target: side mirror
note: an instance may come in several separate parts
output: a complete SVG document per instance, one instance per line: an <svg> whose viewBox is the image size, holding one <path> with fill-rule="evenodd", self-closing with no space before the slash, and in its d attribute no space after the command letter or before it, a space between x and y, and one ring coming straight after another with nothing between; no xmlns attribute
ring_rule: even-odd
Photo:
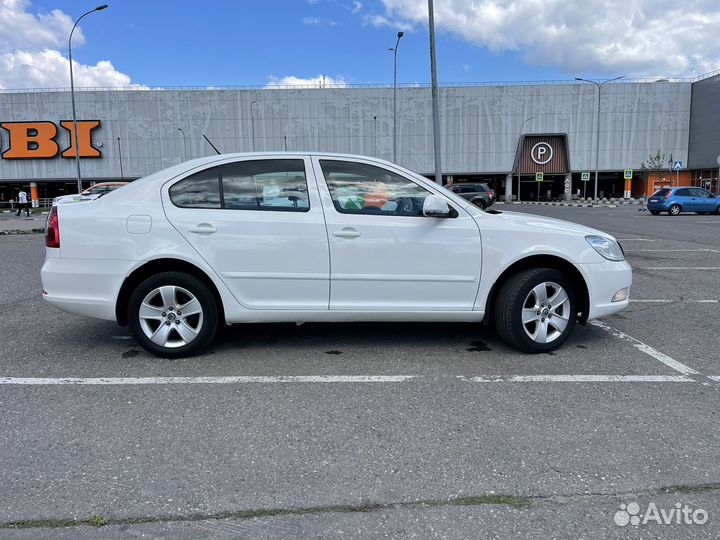
<svg viewBox="0 0 720 540"><path fill-rule="evenodd" d="M457 212L449 206L445 199L436 195L431 194L426 197L423 204L423 215L427 217L445 218L457 216Z"/></svg>

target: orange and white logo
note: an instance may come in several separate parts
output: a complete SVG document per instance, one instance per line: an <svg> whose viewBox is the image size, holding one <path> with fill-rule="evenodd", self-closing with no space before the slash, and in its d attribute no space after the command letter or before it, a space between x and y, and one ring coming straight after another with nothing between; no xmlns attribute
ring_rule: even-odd
<svg viewBox="0 0 720 540"><path fill-rule="evenodd" d="M101 152L92 144L92 132L101 125L101 120L83 120L77 122L78 143L76 145L73 122L62 120L59 125L70 133L70 146L60 153L60 148L56 139L58 135L58 128L53 122L47 121L17 122L0 122L0 126L9 133L9 148L2 153L2 159L48 159L56 157L59 153L64 158L75 158L76 147L80 158L98 158L102 156Z"/></svg>

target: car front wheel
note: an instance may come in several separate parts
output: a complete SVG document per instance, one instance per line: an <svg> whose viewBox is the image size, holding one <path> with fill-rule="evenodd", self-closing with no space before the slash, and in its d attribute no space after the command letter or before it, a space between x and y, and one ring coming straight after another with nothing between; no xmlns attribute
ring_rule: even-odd
<svg viewBox="0 0 720 540"><path fill-rule="evenodd" d="M525 352L534 353L548 352L558 348L567 338L574 328L577 310L576 294L571 281L560 271L549 268L538 268L523 271L510 277L499 290L495 307L495 322L499 335L506 343Z"/></svg>
<svg viewBox="0 0 720 540"><path fill-rule="evenodd" d="M142 347L152 354L166 358L177 358L189 356L199 352L211 342L216 333L218 325L218 304L208 286L193 276L178 272L165 272L150 277L141 283L131 295L128 305L128 323L134 338Z"/></svg>

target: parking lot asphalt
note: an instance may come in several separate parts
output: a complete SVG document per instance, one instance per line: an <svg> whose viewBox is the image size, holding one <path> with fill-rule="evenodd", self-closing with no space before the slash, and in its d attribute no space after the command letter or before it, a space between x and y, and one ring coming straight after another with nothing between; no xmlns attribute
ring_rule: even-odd
<svg viewBox="0 0 720 540"><path fill-rule="evenodd" d="M41 301L39 271L45 253L41 234L0 237L2 323L0 327L0 538L308 538L677 538L715 538L720 536L720 347L720 216L653 217L635 208L586 208L513 205L511 209L557 217L599 228L619 238L635 271L631 308L598 324L580 325L562 349L547 355L526 356L505 346L490 328L469 324L359 324L251 325L226 328L212 348L196 358L171 361L150 357L129 338L127 328L63 313ZM654 516L651 505L667 514L679 504L707 512L707 522L618 524L637 501L640 517Z"/></svg>

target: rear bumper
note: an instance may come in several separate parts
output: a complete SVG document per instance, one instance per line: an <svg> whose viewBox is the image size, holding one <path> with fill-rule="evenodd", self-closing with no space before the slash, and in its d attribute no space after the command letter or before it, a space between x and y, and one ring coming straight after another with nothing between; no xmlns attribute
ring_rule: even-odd
<svg viewBox="0 0 720 540"><path fill-rule="evenodd" d="M668 210L671 205L672 204L665 201L662 202L653 203L649 202L646 204L648 210L655 211L668 211Z"/></svg>
<svg viewBox="0 0 720 540"><path fill-rule="evenodd" d="M629 304L630 288L632 284L632 269L626 261L617 262L607 261L599 263L579 264L577 266L585 278L589 294L589 309L588 320L607 316L625 309ZM613 302L612 300L615 294L627 288L627 297L621 301Z"/></svg>
<svg viewBox="0 0 720 540"><path fill-rule="evenodd" d="M115 309L117 296L125 277L130 271L134 263L130 261L111 260L67 259L47 257L41 271L44 300L67 312L96 318L116 321Z"/></svg>

